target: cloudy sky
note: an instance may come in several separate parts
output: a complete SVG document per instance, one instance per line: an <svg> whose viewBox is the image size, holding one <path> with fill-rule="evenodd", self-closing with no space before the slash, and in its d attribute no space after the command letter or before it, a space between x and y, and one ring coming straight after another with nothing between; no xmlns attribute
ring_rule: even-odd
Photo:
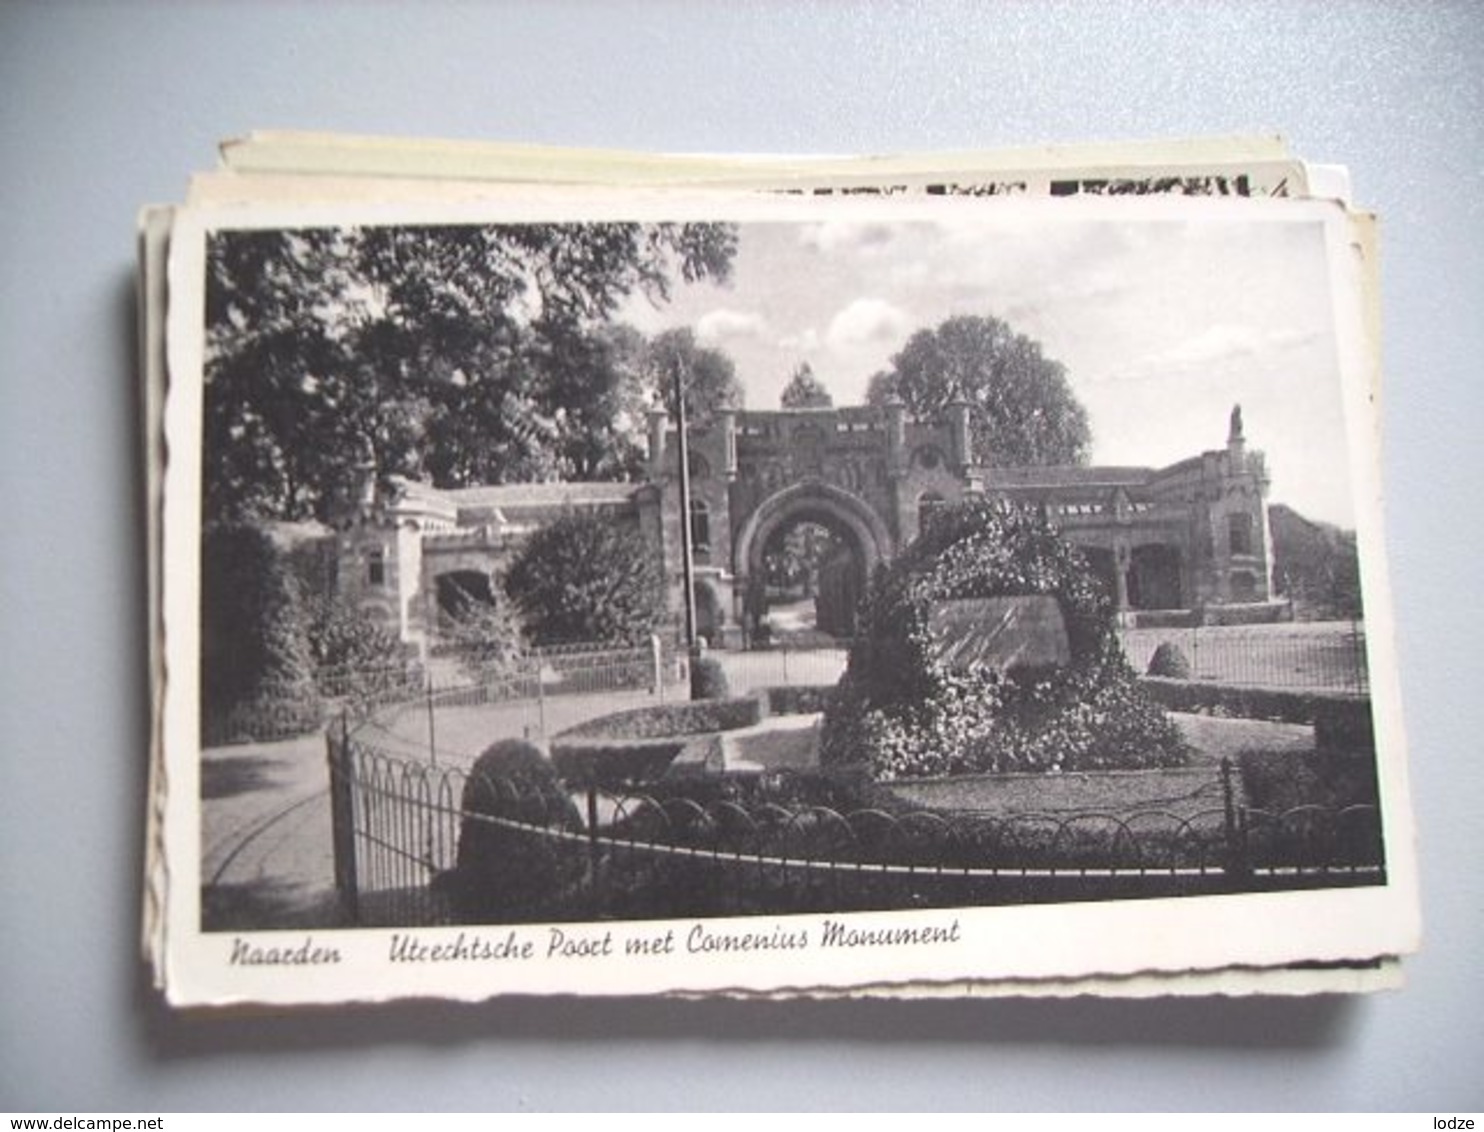
<svg viewBox="0 0 1484 1132"><path fill-rule="evenodd" d="M750 408L777 408L780 391L799 362L808 361L839 405L862 401L870 375L886 366L912 333L959 314L993 314L1041 343L1046 354L1062 362L1092 421L1094 463L1160 465L1224 444L1230 408L1242 403L1249 445L1266 451L1273 482L1272 498L1315 518L1352 526L1336 349L1323 230L1317 222L1280 223L1225 219L1217 222L1145 221L1134 224L1084 220L1056 224L831 222L743 224L731 284L683 287L663 309L635 300L624 315L646 333L682 324L734 358Z"/></svg>

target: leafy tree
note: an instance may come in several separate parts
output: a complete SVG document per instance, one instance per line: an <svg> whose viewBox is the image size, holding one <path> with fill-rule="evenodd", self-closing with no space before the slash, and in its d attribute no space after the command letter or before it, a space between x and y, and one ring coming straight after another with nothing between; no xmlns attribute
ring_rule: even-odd
<svg viewBox="0 0 1484 1132"><path fill-rule="evenodd" d="M286 558L265 531L253 525L209 525L203 533L201 675L202 718L206 728L238 711L292 705L309 726L318 719L319 703L314 681L314 667L299 592Z"/></svg>
<svg viewBox="0 0 1484 1132"><path fill-rule="evenodd" d="M663 569L652 548L637 531L602 518L574 514L562 518L534 533L516 556L505 577L505 589L520 611L529 640L537 645L583 642L637 644L653 632L664 614L665 584Z"/></svg>
<svg viewBox="0 0 1484 1132"><path fill-rule="evenodd" d="M304 600L307 639L319 692L326 697L344 699L409 688L420 678L420 670L396 632L341 597L305 595Z"/></svg>
<svg viewBox="0 0 1484 1132"><path fill-rule="evenodd" d="M634 352L610 327L623 299L638 292L662 303L677 279L726 278L735 249L736 230L728 225L604 223L224 231L207 242L205 417L207 515L220 518L327 518L354 480L354 463L369 449L379 475L427 475L439 486L612 474L637 465L638 417L621 411L636 394L641 368Z"/></svg>
<svg viewBox="0 0 1484 1132"><path fill-rule="evenodd" d="M333 390L323 388L320 376L336 372L345 364L345 346L319 311L328 311L345 288L332 267L347 254L338 232L318 231L225 233L207 242L205 413L204 423L206 514L221 521L262 517L302 517L312 512L313 482L327 477L322 464L338 422L329 410L336 400Z"/></svg>
<svg viewBox="0 0 1484 1132"><path fill-rule="evenodd" d="M358 670L381 669L396 665L403 657L403 646L397 634L339 597L321 597L304 601L310 655L316 669L343 669Z"/></svg>
<svg viewBox="0 0 1484 1132"><path fill-rule="evenodd" d="M782 391L780 401L781 407L785 409L808 408L827 408L833 405L832 397L822 383L814 374L810 365L804 361L794 372L789 382Z"/></svg>
<svg viewBox="0 0 1484 1132"><path fill-rule="evenodd" d="M649 386L658 401L675 420L679 414L675 398L675 379L678 372L685 396L688 424L698 428L707 427L720 408L740 406L743 401L743 391L730 358L720 350L699 345L691 328L678 328L662 332L650 341L646 354L646 370Z"/></svg>
<svg viewBox="0 0 1484 1132"><path fill-rule="evenodd" d="M454 643L459 661L463 668L478 679L509 673L522 651L523 636L521 623L507 596L495 589L489 595L490 601L481 599L456 586L457 599L446 623L442 628L442 634Z"/></svg>
<svg viewBox="0 0 1484 1132"><path fill-rule="evenodd" d="M646 410L653 401L646 387L648 341L629 325L615 324L599 327L588 335L568 340L563 348L553 350L547 364L565 372L571 395L554 413L556 431L554 446L560 478L581 481L636 479L643 471L646 451L642 441Z"/></svg>
<svg viewBox="0 0 1484 1132"><path fill-rule="evenodd" d="M1296 617L1303 619L1353 619L1363 617L1363 607L1356 534L1329 524L1310 520L1283 504L1274 504L1268 510L1275 591L1294 602Z"/></svg>
<svg viewBox="0 0 1484 1132"><path fill-rule="evenodd" d="M841 544L837 536L827 528L817 523L802 522L795 524L771 540L764 551L763 562L769 584L779 588L800 588L804 597L812 597L817 589L820 566Z"/></svg>
<svg viewBox="0 0 1484 1132"><path fill-rule="evenodd" d="M882 404L895 394L912 414L924 419L942 420L950 403L961 397L970 403L975 462L996 466L1076 464L1085 462L1091 440L1087 413L1072 393L1063 365L1043 355L1040 345L992 316L958 316L947 320L934 329L917 331L892 360L892 368L871 378L867 399L870 404Z"/></svg>

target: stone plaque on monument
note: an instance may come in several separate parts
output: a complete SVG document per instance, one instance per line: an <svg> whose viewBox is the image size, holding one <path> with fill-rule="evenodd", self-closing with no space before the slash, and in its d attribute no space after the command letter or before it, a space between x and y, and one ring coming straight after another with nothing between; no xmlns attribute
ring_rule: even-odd
<svg viewBox="0 0 1484 1132"><path fill-rule="evenodd" d="M1059 602L1051 595L1023 595L949 600L935 604L929 614L929 629L937 656L951 669L963 671L978 666L1005 672L1018 668L1067 665L1071 659L1069 640Z"/></svg>

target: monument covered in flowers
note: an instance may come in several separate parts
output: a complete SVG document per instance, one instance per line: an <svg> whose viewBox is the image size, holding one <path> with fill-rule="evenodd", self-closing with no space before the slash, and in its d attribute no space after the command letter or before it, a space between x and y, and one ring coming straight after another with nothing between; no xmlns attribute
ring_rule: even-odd
<svg viewBox="0 0 1484 1132"><path fill-rule="evenodd" d="M1180 766L1188 755L1178 732L1162 710L1143 694L1114 634L1114 609L1106 590L1082 554L1058 534L1038 509L1003 500L976 498L940 511L910 547L877 571L860 611L859 633L834 700L825 716L820 758L829 766L866 764L879 779L1018 771L1046 772Z"/></svg>

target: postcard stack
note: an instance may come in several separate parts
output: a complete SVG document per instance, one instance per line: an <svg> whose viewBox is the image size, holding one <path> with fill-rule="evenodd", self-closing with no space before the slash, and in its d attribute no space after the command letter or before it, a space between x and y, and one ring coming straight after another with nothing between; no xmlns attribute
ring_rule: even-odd
<svg viewBox="0 0 1484 1132"><path fill-rule="evenodd" d="M142 947L159 990L183 1008L539 995L987 997L1351 993L1396 987L1421 925L1382 522L1376 218L1353 206L1345 169L1301 161L1276 137L863 157L673 155L264 132L223 144L218 168L193 179L185 203L141 213L141 328L154 717Z"/></svg>

